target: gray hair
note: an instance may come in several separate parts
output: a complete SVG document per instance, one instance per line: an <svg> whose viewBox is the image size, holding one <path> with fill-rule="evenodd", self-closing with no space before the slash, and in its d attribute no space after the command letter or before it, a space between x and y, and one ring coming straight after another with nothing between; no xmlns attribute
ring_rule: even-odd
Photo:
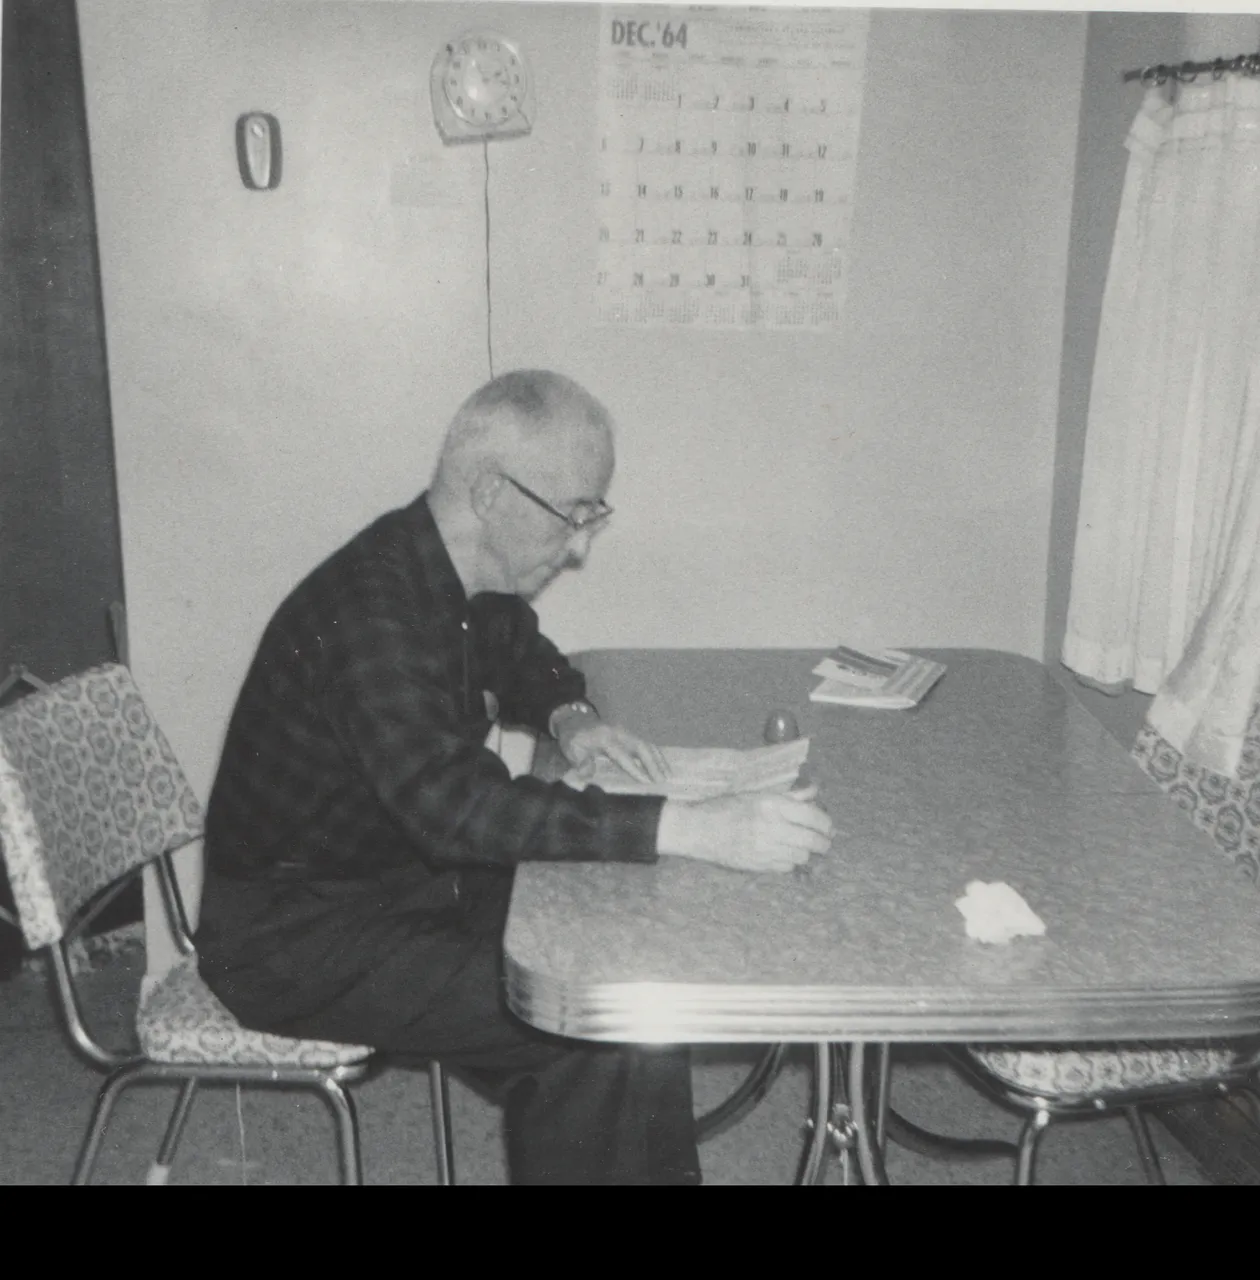
<svg viewBox="0 0 1260 1280"><path fill-rule="evenodd" d="M473 393L460 407L448 428L433 479L434 488L469 483L486 461L505 465L518 452L548 445L550 438L577 425L599 435L612 435L611 418L604 406L580 385L565 376L546 370L516 370L498 376Z"/></svg>

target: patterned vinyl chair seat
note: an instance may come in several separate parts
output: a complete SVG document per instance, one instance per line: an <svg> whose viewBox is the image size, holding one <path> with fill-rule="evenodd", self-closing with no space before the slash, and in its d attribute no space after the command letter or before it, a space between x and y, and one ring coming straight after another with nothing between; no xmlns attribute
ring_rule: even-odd
<svg viewBox="0 0 1260 1280"><path fill-rule="evenodd" d="M164 1184L200 1081L287 1085L317 1091L335 1114L342 1183L362 1183L359 1131L346 1086L366 1077L373 1054L368 1046L293 1039L245 1029L201 979L170 854L203 835L203 811L170 746L125 666L105 663L58 682L0 710L0 867L7 873L24 937L32 951L49 947L58 997L75 1047L109 1075L98 1096L73 1178L76 1185L88 1182L115 1102L123 1090L142 1080L174 1080L182 1083L160 1150L146 1181ZM142 1056L98 1044L81 1018L68 957L95 900L150 864L157 873L176 945L184 957L163 977L145 980L135 1018ZM439 1140L439 1181L450 1184L453 1174L446 1088L440 1062L430 1063L435 1135Z"/></svg>
<svg viewBox="0 0 1260 1280"><path fill-rule="evenodd" d="M1028 1045L970 1045L967 1054L1001 1084L1030 1095L1067 1100L1100 1096L1112 1097L1246 1074L1260 1062L1260 1037L1231 1041L1205 1042L1193 1045L1136 1042L1127 1044L1109 1043L1094 1046Z"/></svg>
<svg viewBox="0 0 1260 1280"><path fill-rule="evenodd" d="M3 834L5 864L27 944L32 952L62 939L77 910L97 892L163 851L179 848L201 835L204 814L167 741L125 668L110 664L86 671L4 709L0 719L0 830Z"/></svg>
<svg viewBox="0 0 1260 1280"><path fill-rule="evenodd" d="M363 1061L373 1053L369 1047L321 1041L301 1040L254 1031L243 1027L204 982L197 969L195 957L182 960L144 992L137 1017L137 1031L143 1053L150 1060L163 1063L275 1067L303 1067L330 1068Z"/></svg>
<svg viewBox="0 0 1260 1280"><path fill-rule="evenodd" d="M1188 760L1147 723L1137 735L1130 753L1144 771L1173 801L1196 827L1210 835L1222 854L1242 870L1253 883L1260 883L1260 706L1254 709L1244 739L1236 778L1227 777Z"/></svg>

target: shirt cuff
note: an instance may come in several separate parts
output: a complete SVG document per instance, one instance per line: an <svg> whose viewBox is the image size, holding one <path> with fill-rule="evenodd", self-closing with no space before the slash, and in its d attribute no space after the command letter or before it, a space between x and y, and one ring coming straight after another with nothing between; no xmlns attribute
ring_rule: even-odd
<svg viewBox="0 0 1260 1280"><path fill-rule="evenodd" d="M605 859L625 862L654 863L658 860L657 845L657 834L665 797L648 795L628 795L602 793L600 829L597 845Z"/></svg>

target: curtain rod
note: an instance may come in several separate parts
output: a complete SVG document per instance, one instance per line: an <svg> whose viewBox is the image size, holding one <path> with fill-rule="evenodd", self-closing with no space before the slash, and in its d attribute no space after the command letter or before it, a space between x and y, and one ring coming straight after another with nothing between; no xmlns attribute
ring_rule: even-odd
<svg viewBox="0 0 1260 1280"><path fill-rule="evenodd" d="M1201 74L1211 74L1214 79L1219 79L1227 74L1234 73L1260 77L1260 53L1235 56L1231 59L1217 58L1210 61L1195 62L1187 61L1177 65L1160 64L1123 73L1123 81L1141 81L1147 85L1162 85L1171 79L1181 82L1191 82Z"/></svg>

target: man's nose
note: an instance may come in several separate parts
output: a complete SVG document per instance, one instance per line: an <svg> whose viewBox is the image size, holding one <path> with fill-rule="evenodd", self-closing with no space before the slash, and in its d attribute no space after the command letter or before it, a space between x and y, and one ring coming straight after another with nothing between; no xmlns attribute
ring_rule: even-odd
<svg viewBox="0 0 1260 1280"><path fill-rule="evenodd" d="M576 530L571 536L568 546L568 553L570 561L577 566L581 566L585 561L589 552L593 534L591 530Z"/></svg>

